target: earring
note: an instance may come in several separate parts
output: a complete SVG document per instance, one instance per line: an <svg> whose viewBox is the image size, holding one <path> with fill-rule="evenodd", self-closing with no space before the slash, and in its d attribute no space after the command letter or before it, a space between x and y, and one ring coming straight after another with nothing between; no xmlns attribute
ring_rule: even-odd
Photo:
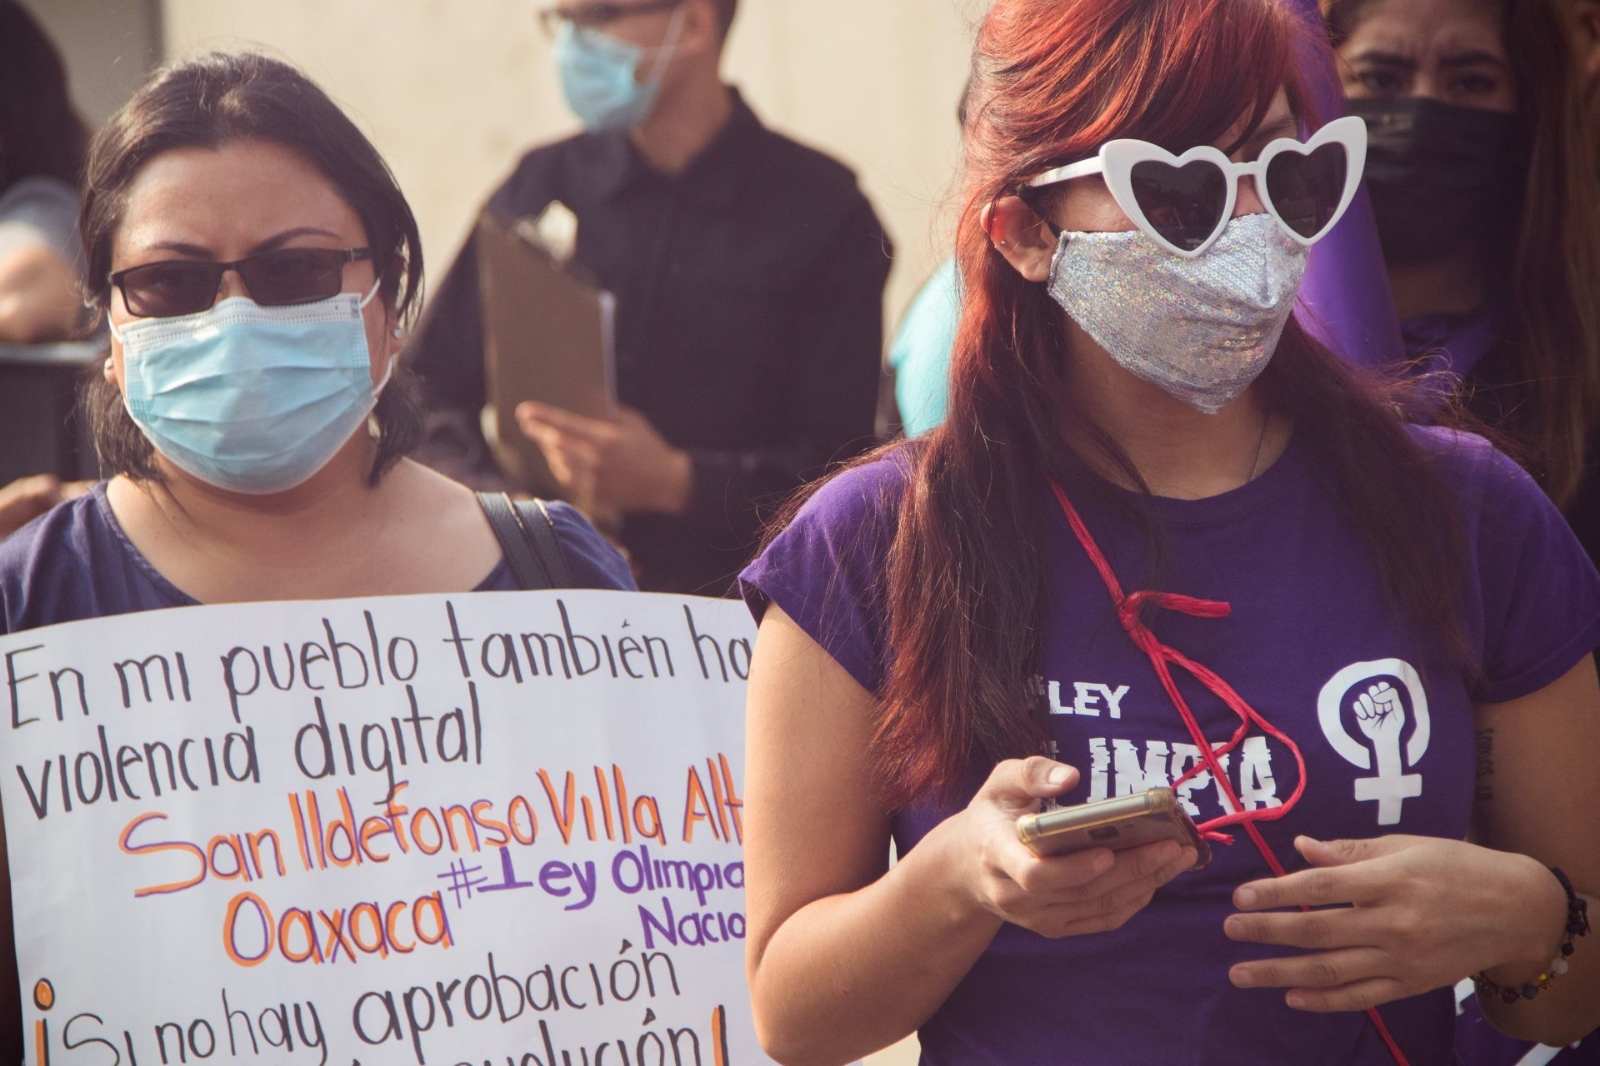
<svg viewBox="0 0 1600 1066"><path fill-rule="evenodd" d="M391 330L392 337L396 339L401 339L405 336L403 329L399 327L396 327Z"/></svg>
<svg viewBox="0 0 1600 1066"><path fill-rule="evenodd" d="M1009 241L1002 239L999 243L999 247L1005 248L1009 246Z"/></svg>

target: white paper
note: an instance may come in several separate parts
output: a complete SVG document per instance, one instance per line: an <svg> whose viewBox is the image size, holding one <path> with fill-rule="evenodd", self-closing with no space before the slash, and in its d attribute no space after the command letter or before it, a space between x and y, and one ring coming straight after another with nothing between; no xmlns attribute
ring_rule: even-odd
<svg viewBox="0 0 1600 1066"><path fill-rule="evenodd" d="M0 710L8 727L2 785L29 1062L107 1066L205 1062L563 1066L759 1063L743 977L742 714L754 626L736 601L566 590L190 608L89 621L0 637Z"/></svg>

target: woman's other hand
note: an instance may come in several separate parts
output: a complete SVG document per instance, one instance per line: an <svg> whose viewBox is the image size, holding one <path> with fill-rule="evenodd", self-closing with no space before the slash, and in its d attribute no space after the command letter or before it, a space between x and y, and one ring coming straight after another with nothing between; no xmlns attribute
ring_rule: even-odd
<svg viewBox="0 0 1600 1066"><path fill-rule="evenodd" d="M1118 852L1101 847L1062 856L1038 856L1019 840L1015 824L1021 816L1039 810L1041 801L1060 795L1077 784L1078 770L1042 757L1000 763L959 818L959 831L972 858L970 891L979 905L993 915L1053 939L1117 929L1148 904L1157 890L1196 863L1196 851L1168 840Z"/></svg>
<svg viewBox="0 0 1600 1066"><path fill-rule="evenodd" d="M1289 1007L1314 1012L1357 1011L1452 984L1487 968L1492 978L1521 986L1545 968L1563 940L1567 898L1556 879L1536 860L1459 841L1394 834L1374 839L1320 842L1301 836L1295 846L1313 868L1278 878L1247 883L1236 890L1233 901L1241 912L1226 919L1225 930L1230 939L1304 949L1304 953L1237 964L1230 972L1231 981L1240 988L1286 988ZM1320 910L1267 913L1301 905Z"/></svg>

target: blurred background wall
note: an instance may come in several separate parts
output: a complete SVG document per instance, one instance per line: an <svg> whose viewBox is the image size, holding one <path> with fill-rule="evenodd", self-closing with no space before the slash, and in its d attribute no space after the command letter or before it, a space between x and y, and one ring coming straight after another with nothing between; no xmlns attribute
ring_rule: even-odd
<svg viewBox="0 0 1600 1066"><path fill-rule="evenodd" d="M87 122L97 127L129 97L163 56L162 0L21 0L21 6L29 10L56 44L67 66L74 101Z"/></svg>
<svg viewBox="0 0 1600 1066"><path fill-rule="evenodd" d="M480 203L525 148L575 131L548 63L549 46L534 14L546 0L26 0L66 54L77 101L90 122L99 123L126 98L155 62L214 48L264 48L304 68L350 112L390 162L418 215L431 274L437 278L452 259ZM887 304L889 327L944 252L959 139L955 113L965 79L972 30L987 0L743 0L725 69L763 119L778 130L838 157L853 167L898 246Z"/></svg>

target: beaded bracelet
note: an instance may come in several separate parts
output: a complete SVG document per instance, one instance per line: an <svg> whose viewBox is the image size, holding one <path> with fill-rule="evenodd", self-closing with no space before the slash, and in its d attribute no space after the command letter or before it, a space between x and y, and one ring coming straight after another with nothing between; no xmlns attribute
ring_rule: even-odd
<svg viewBox="0 0 1600 1066"><path fill-rule="evenodd" d="M1568 958L1573 954L1575 938L1589 934L1590 926L1587 914L1587 900L1577 895L1568 877L1558 868L1550 867L1551 871L1560 883L1567 895L1567 920L1565 928L1566 937L1557 956L1551 962L1547 970L1531 983L1523 985L1520 989L1501 985L1481 973L1474 976L1473 980L1479 994L1497 997L1508 1005L1521 999L1532 1000L1541 992L1549 988L1556 978L1568 970Z"/></svg>

